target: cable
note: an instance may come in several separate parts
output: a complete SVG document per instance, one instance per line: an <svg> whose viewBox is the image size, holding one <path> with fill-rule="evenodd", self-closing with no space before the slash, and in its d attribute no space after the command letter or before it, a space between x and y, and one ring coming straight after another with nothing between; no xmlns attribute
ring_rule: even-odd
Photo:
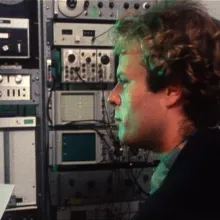
<svg viewBox="0 0 220 220"><path fill-rule="evenodd" d="M47 117L48 121L52 126L53 124L53 122L50 116L50 111L49 113L50 109L50 105L52 97L52 93L55 88L55 77L52 73L51 76L52 76L51 81L51 86L48 97L47 102L46 111L47 109Z"/></svg>
<svg viewBox="0 0 220 220"><path fill-rule="evenodd" d="M120 143L117 139L114 133L113 134L113 130L110 122L108 113L105 102L104 90L102 88L102 106L104 109L103 113L104 117L104 121L105 121L105 117L104 113L106 114L107 120L107 124L105 124L106 126L106 132L107 132L110 139L111 141L112 139L112 143L115 149L114 148L114 153L117 157L121 156L121 147Z"/></svg>
<svg viewBox="0 0 220 220"><path fill-rule="evenodd" d="M111 147L105 139L104 136L104 134L103 134L98 130L94 128L92 130L96 131L99 136L101 139L102 140L105 142L106 146L108 146L109 149L111 149Z"/></svg>
<svg viewBox="0 0 220 220"><path fill-rule="evenodd" d="M111 27L102 33L97 36L93 37L92 37L91 41L92 41L93 44L94 42L97 38L98 38L102 36L108 32L112 29L113 29L114 26Z"/></svg>
<svg viewBox="0 0 220 220"><path fill-rule="evenodd" d="M106 124L105 119L105 114L104 117L104 121L105 129L110 139L111 141L112 139L112 143L115 149L114 155L119 156L121 155L121 147L120 143L115 136L112 130L111 124L110 122L108 113L105 102L104 88L102 86L101 90L102 94L102 106L104 110L104 111L102 112L106 114L107 122ZM90 89L91 89L84 79L83 80L79 73L79 67L75 67L74 70L77 75L82 82ZM111 157L113 157L110 154L108 155ZM70 123L71 125L71 122ZM112 159L113 161L113 158Z"/></svg>
<svg viewBox="0 0 220 220"><path fill-rule="evenodd" d="M135 184L139 187L140 191L148 197L151 195L145 191L140 185L137 180L137 177L136 179L132 170L130 170Z"/></svg>
<svg viewBox="0 0 220 220"><path fill-rule="evenodd" d="M80 79L85 85L86 83L86 85L90 90L90 88L86 82L80 75L78 72L79 72L80 68L78 67L73 67L75 72Z"/></svg>
<svg viewBox="0 0 220 220"><path fill-rule="evenodd" d="M134 182L138 187L142 193L146 195L148 198L150 194L145 191L140 185L137 180L143 170L144 169L141 170L137 177L134 176L136 175L134 175L132 167L131 166L131 170L130 168L129 170L132 176ZM130 156L129 159L130 161Z"/></svg>
<svg viewBox="0 0 220 220"><path fill-rule="evenodd" d="M102 107L104 110L103 112L104 120L87 120L73 121L69 122L64 125L61 125L60 127L65 127L67 126L74 125L85 122L97 122L101 124L104 124L107 134L112 141L113 147L114 145L115 152L119 152L121 148L120 144L117 140L112 130L111 124L110 122L108 113L105 102L104 88L102 88ZM48 99L47 106L47 110L48 120L51 125L53 125L52 119L51 119L49 111L49 107L52 96L52 91L54 90L55 86L55 78L52 74L52 81L51 88ZM108 153L110 160L114 161L114 158L112 152L111 146L109 145L104 137L104 135L100 133L97 129L92 129L95 130L99 137L101 138L108 148ZM88 83L83 79L79 73L80 68L79 67L75 67L74 70L76 75L78 76L82 83L83 83L89 88L87 89L91 89ZM53 128L58 127L59 127L59 126L56 126ZM105 120L105 119L107 119L107 123ZM105 33L106 33L105 31L102 35Z"/></svg>
<svg viewBox="0 0 220 220"><path fill-rule="evenodd" d="M66 126L76 124L84 122L93 122L106 123L104 121L100 120L80 120L78 121L72 121L65 124L63 125Z"/></svg>

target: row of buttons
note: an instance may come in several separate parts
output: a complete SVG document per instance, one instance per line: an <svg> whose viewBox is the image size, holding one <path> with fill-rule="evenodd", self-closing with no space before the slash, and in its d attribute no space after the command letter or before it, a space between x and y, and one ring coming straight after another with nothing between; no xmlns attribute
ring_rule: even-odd
<svg viewBox="0 0 220 220"><path fill-rule="evenodd" d="M134 9L138 10L140 8L140 4L139 3L135 3L134 5ZM150 6L150 4L146 2L146 3L143 4L143 8L146 9L148 9ZM129 3L125 2L127 3L124 3L124 8L127 9L130 7ZM103 8L103 2L99 2L98 4L98 8ZM109 3L109 8L112 8L110 9L114 8L114 3L112 2Z"/></svg>

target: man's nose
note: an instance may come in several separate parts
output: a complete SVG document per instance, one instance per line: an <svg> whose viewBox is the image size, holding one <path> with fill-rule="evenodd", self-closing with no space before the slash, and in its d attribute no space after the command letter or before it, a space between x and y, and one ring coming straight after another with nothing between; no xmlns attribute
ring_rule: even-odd
<svg viewBox="0 0 220 220"><path fill-rule="evenodd" d="M108 100L109 103L114 106L118 106L122 104L121 103L120 90L121 90L119 85L116 85L115 87L110 93L107 100Z"/></svg>

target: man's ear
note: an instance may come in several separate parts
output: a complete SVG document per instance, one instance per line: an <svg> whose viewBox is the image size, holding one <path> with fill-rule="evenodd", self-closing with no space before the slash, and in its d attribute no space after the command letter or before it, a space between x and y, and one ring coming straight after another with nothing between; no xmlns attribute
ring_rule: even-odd
<svg viewBox="0 0 220 220"><path fill-rule="evenodd" d="M163 101L166 108L170 108L178 104L182 96L183 88L179 85L169 85L164 91Z"/></svg>

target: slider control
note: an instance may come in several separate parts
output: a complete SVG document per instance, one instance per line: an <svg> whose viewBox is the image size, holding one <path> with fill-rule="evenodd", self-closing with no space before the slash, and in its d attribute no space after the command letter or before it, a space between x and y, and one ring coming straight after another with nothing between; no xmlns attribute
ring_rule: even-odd
<svg viewBox="0 0 220 220"><path fill-rule="evenodd" d="M18 43L17 45L18 53L21 53L21 43Z"/></svg>

